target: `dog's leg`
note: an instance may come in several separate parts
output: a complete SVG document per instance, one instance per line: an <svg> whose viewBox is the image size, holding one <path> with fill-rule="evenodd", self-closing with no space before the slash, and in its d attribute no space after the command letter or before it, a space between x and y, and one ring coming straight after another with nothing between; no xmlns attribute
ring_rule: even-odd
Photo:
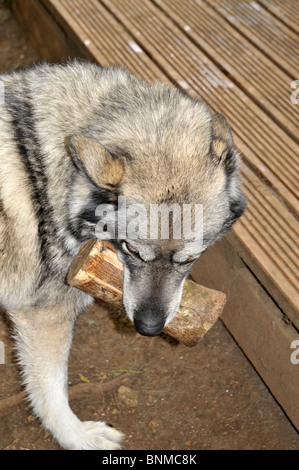
<svg viewBox="0 0 299 470"><path fill-rule="evenodd" d="M68 402L67 372L68 366L68 357L71 344L74 321L74 314L68 314L69 306L61 305L58 308L39 309L35 308L20 312L14 312L12 316L15 324L19 359L22 367L25 385L35 414L39 417L45 428L51 432L61 446L68 449L118 449L122 437L121 433L102 422L95 422L89 421L81 422L72 411Z"/></svg>

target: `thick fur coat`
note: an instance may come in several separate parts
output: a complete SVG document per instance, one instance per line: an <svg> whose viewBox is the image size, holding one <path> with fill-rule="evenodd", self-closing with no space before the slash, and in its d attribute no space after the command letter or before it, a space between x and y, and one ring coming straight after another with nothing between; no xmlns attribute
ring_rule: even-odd
<svg viewBox="0 0 299 470"><path fill-rule="evenodd" d="M203 208L203 237L200 245L184 239L129 240L116 236L112 239L125 266L124 303L127 312L141 334L156 335L174 315L179 305L183 283L193 263L207 247L229 230L245 208L245 199L239 187L237 155L228 123L221 114L213 114L205 103L191 99L175 88L161 83L149 84L139 80L120 68L103 68L87 63L76 62L66 65L42 65L29 70L0 76L4 89L4 100L0 107L0 303L6 310L14 322L18 354L28 395L35 413L63 447L71 449L112 449L120 447L121 433L103 423L81 422L69 408L67 396L67 364L75 319L92 300L90 296L67 285L65 279L69 267L83 241L96 237L96 208L101 204L117 205L118 196L125 196L128 204L201 204Z"/></svg>

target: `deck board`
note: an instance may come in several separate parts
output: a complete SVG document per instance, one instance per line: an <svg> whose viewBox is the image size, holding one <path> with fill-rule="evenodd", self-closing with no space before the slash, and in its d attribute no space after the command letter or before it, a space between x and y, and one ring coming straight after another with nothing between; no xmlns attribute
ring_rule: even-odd
<svg viewBox="0 0 299 470"><path fill-rule="evenodd" d="M289 28L290 28L297 33L299 33L299 25L298 21L299 15L299 4L297 0L290 0L286 1L276 0L258 0L257 3L263 5L270 12L275 16Z"/></svg>
<svg viewBox="0 0 299 470"><path fill-rule="evenodd" d="M244 0L241 2L234 0L224 0L220 2L216 0L205 0L205 2L212 6L216 11L220 13L223 19L228 22L252 43L256 46L272 61L287 74L292 78L296 79L298 75L298 43L299 39L298 35L289 28L272 14L263 6L252 0Z"/></svg>
<svg viewBox="0 0 299 470"><path fill-rule="evenodd" d="M85 48L88 52L100 65L105 66L113 65L117 64L125 66L136 74L140 78L151 80L165 80L165 76L159 67L140 49L138 54L134 48L134 42L129 34L118 23L97 0L88 0L88 8L86 8L86 2L79 0L66 0L63 2L55 1L45 2L71 36L78 46ZM97 14L90 14L95 10ZM119 48L120 42L123 47Z"/></svg>
<svg viewBox="0 0 299 470"><path fill-rule="evenodd" d="M282 127L289 132L295 140L299 140L298 131L298 112L296 107L290 105L290 86L292 79L248 40L236 29L224 20L220 14L204 1L200 0L183 0L176 2L169 0L153 0L156 4L177 23L202 51L206 54L243 90ZM289 54L293 54L294 70L293 79L297 78L295 70L295 61L298 56L298 41L294 42ZM223 2L216 2L219 6Z"/></svg>

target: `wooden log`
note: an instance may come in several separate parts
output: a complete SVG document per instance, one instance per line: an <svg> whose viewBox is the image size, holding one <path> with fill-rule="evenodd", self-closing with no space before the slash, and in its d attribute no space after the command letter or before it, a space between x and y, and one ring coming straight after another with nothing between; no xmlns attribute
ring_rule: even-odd
<svg viewBox="0 0 299 470"><path fill-rule="evenodd" d="M98 240L89 240L83 244L78 254L70 267L67 277L68 284L83 290L104 301L122 308L123 265L118 258L114 246L109 242ZM192 347L196 345L216 322L222 311L226 301L226 294L204 287L196 283L189 279L187 279L184 286L181 304L179 309L175 317L162 331L171 336L188 347Z"/></svg>
<svg viewBox="0 0 299 470"><path fill-rule="evenodd" d="M82 245L68 272L67 279L68 284L83 290L104 301L110 303L117 305L122 305L123 267L123 265L119 260L114 246L109 242L98 240L90 240L82 244Z"/></svg>

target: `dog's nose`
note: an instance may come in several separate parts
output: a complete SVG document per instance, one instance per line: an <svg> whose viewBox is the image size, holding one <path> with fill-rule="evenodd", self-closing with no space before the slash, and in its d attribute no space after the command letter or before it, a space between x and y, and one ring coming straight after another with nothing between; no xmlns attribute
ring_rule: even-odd
<svg viewBox="0 0 299 470"><path fill-rule="evenodd" d="M155 336L159 335L162 331L164 326L164 320L157 323L149 322L135 318L134 320L134 324L137 332L142 335L147 336Z"/></svg>

